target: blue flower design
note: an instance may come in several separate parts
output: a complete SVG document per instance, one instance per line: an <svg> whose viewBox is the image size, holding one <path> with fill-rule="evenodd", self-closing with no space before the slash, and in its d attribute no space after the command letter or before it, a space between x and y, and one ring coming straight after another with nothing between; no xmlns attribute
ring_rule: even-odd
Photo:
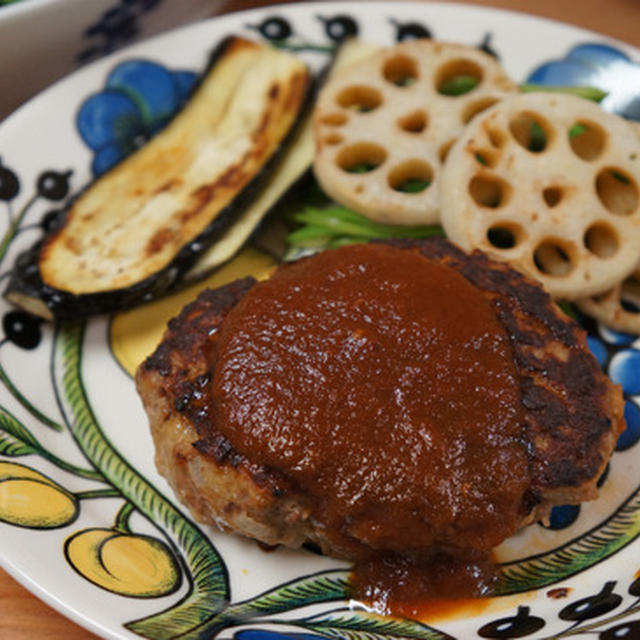
<svg viewBox="0 0 640 640"><path fill-rule="evenodd" d="M604 367L606 363L608 355L608 351L602 341L592 335L587 336L587 341L589 348L591 352L597 360L601 367Z"/></svg>
<svg viewBox="0 0 640 640"><path fill-rule="evenodd" d="M624 410L624 414L626 425L626 429L620 436L616 445L616 451L623 451L637 444L640 439L640 410L635 402L627 400Z"/></svg>
<svg viewBox="0 0 640 640"><path fill-rule="evenodd" d="M564 505L554 507L551 512L549 518L549 524L546 528L553 530L560 530L568 527L576 521L580 512L580 505Z"/></svg>
<svg viewBox="0 0 640 640"><path fill-rule="evenodd" d="M592 86L607 92L607 96L601 101L602 108L630 119L640 120L640 64L635 63L623 52L609 45L594 43L577 45L562 59L550 61L536 68L527 78L527 82L533 84L564 86Z"/></svg>
<svg viewBox="0 0 640 640"><path fill-rule="evenodd" d="M188 71L171 71L159 64L144 60L130 60L117 65L107 77L104 89L86 99L79 109L77 117L77 128L83 140L95 153L91 170L97 176L103 173L143 144L168 122L185 101L195 84L196 74Z"/></svg>
<svg viewBox="0 0 640 640"><path fill-rule="evenodd" d="M234 634L234 640L329 640L325 637L317 634L301 633L287 633L257 629L245 629Z"/></svg>
<svg viewBox="0 0 640 640"><path fill-rule="evenodd" d="M609 370L609 374L613 382L621 385L625 393L629 395L636 395L640 394L640 352L633 348L620 350L612 359Z"/></svg>
<svg viewBox="0 0 640 640"><path fill-rule="evenodd" d="M637 337L632 334L615 331L603 326L600 329L600 333L606 342L612 345L619 346L629 345L636 340Z"/></svg>

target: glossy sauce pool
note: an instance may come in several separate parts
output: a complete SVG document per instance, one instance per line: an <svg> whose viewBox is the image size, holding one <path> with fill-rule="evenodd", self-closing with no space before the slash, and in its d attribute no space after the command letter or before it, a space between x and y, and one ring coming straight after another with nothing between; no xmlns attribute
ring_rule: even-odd
<svg viewBox="0 0 640 640"><path fill-rule="evenodd" d="M210 390L214 428L225 436L236 450L257 464L276 471L308 501L313 521L331 554L356 561L356 594L393 602L408 601L438 575L439 592L455 596L484 593L493 576L486 559L489 550L514 532L523 518L523 497L530 483L518 381L509 340L488 299L456 271L413 250L380 245L357 245L326 252L279 269L268 281L255 284L225 319L215 345L213 381Z"/></svg>

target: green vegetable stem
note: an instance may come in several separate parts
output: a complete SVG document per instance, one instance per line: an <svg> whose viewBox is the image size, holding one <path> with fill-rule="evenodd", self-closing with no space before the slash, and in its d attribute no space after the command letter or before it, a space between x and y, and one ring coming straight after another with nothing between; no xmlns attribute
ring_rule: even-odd
<svg viewBox="0 0 640 640"><path fill-rule="evenodd" d="M296 213L291 216L292 221L303 225L288 235L287 240L290 245L296 247L332 247L375 239L405 238L416 239L445 235L442 229L439 225L427 226L409 226L384 224L375 222L353 211L339 205L333 205L325 207L306 207L300 212Z"/></svg>
<svg viewBox="0 0 640 640"><path fill-rule="evenodd" d="M560 86L548 85L526 84L521 84L520 89L524 93L535 92L546 92L565 93L596 102L602 101L608 94L607 92L595 87L583 86Z"/></svg>

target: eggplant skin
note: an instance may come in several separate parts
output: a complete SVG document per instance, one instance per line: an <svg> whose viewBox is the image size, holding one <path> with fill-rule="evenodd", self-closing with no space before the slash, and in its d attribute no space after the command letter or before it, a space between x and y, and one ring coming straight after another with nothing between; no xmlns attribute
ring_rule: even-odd
<svg viewBox="0 0 640 640"><path fill-rule="evenodd" d="M223 235L266 183L304 116L311 93L311 77L304 63L292 55L233 35L222 42L215 50L212 61L191 98L173 120L146 145L92 183L72 201L58 228L18 257L5 296L9 301L46 319L68 321L132 307L167 293L209 247Z"/></svg>
<svg viewBox="0 0 640 640"><path fill-rule="evenodd" d="M49 321L70 322L121 309L127 309L145 302L149 302L167 293L177 280L177 269L167 269L130 287L105 293L81 294L74 294L51 287L42 281L38 265L38 260L43 242L41 241L19 255L17 259L4 295L7 300L16 306L32 314Z"/></svg>

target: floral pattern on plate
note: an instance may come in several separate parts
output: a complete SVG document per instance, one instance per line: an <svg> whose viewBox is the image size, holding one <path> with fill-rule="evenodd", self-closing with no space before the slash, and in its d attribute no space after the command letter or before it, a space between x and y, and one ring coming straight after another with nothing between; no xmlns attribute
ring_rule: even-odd
<svg viewBox="0 0 640 640"><path fill-rule="evenodd" d="M585 43L573 47L562 59L550 61L538 67L529 75L527 82L535 84L562 86L594 86L608 93L601 103L605 109L631 119L640 121L640 97L638 91L640 84L640 64L633 62L627 54L614 46L598 43Z"/></svg>
<svg viewBox="0 0 640 640"><path fill-rule="evenodd" d="M128 60L115 67L108 77L102 90L86 99L78 110L77 121L78 131L85 142L95 153L91 169L96 177L103 173L148 141L155 132L162 128L184 103L191 91L196 79L196 73L185 71L171 71L159 64L143 60Z"/></svg>

